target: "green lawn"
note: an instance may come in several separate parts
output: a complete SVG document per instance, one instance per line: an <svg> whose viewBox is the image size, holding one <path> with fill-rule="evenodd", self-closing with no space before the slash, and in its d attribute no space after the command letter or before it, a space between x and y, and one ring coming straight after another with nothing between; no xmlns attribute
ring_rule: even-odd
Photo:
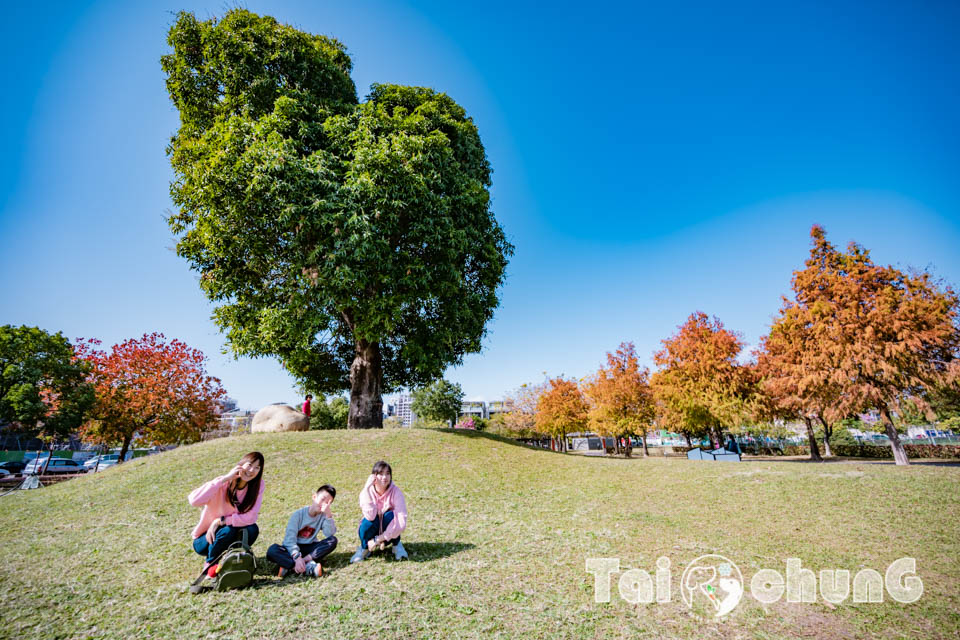
<svg viewBox="0 0 960 640"><path fill-rule="evenodd" d="M716 463L657 458L632 460L589 458L530 449L482 434L413 430L341 431L242 436L193 445L39 490L0 497L0 638L278 638L565 637L874 638L957 637L960 633L959 467L772 462ZM254 589L194 596L186 590L202 562L190 547L190 532L200 513L185 500L191 489L228 469L250 449L264 452L266 489L255 552L262 559L269 544L280 541L288 517L321 483L332 482L340 492L333 506L342 544L327 560L324 579L273 578L266 560ZM760 567L785 571L785 558L797 557L812 570L876 568L881 574L895 558L913 556L926 589L918 603L894 603L885 592L883 604L813 604L760 605L748 595L726 620L707 620L681 602L678 585L686 563L705 553L722 554L737 563L747 581ZM404 539L412 561L399 564L379 556L352 567L347 561L355 546L359 489L378 458L392 462L395 480L406 493L411 518ZM615 594L609 605L593 602L593 577L584 570L587 557L620 557L622 569L637 567L653 573L660 555L672 560L672 603L628 605Z"/></svg>

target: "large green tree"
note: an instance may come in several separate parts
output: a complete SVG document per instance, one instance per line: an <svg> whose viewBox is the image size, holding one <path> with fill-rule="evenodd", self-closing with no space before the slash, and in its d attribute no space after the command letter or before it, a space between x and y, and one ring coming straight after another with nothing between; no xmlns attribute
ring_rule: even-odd
<svg viewBox="0 0 960 640"><path fill-rule="evenodd" d="M0 327L0 424L6 423L8 429L31 436L39 434L53 438L66 436L80 425L94 398L92 386L86 382L87 370L86 364L76 358L73 346L60 332L53 334L35 327L4 325Z"/></svg>
<svg viewBox="0 0 960 640"><path fill-rule="evenodd" d="M440 379L421 389L414 391L412 397L411 409L418 417L438 421L455 421L461 412L464 393L460 385Z"/></svg>
<svg viewBox="0 0 960 640"><path fill-rule="evenodd" d="M178 239L177 250L199 274L202 291L217 304L213 315L235 355L276 356L301 383L325 393L350 389L350 428L381 427L383 392L403 386L417 387L438 378L447 366L478 350L497 303L511 247L490 209L491 170L475 124L450 97L429 89L377 83L362 104L357 99L346 48L337 40L304 32L237 8L220 20L199 21L190 13L180 13L167 38L173 52L162 58L168 92L180 115L180 126L167 149L175 175L170 194L178 210L168 220Z"/></svg>

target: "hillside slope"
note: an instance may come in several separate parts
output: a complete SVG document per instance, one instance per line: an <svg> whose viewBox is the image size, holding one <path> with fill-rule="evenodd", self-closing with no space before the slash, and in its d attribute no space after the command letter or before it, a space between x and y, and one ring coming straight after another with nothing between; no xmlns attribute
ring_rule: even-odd
<svg viewBox="0 0 960 640"><path fill-rule="evenodd" d="M390 430L373 432L334 431L240 436L188 446L69 482L0 498L0 637L38 638L137 637L297 638L426 637L702 637L704 628L717 637L863 637L881 634L915 637L956 637L960 630L960 547L954 526L960 520L959 467L913 466L904 470L879 464L697 463L684 460L586 458L531 449L482 434L423 430ZM255 552L262 559L269 544L280 541L289 513L307 503L314 488L328 481L339 490L333 507L341 545L327 561L328 575L320 580L272 578L266 562L254 589L193 597L185 590L202 563L188 543L200 511L187 505L186 494L201 483L230 469L241 455L253 449L264 453L266 489ZM798 556L808 568L884 569L899 556L914 556L926 591L919 602L829 606L779 603L763 607L748 596L725 621L699 619L680 601L679 582L686 564L705 553L720 553L738 564L747 581L760 567L785 571L785 558ZM356 545L357 495L374 461L382 458L393 464L395 480L407 496L411 522L403 537L412 561L399 564L379 556L352 567L346 562ZM623 569L639 567L653 574L658 556L669 557L672 567L672 602L632 605L618 598L615 576L612 603L594 603L594 578L584 570L587 557L619 557Z"/></svg>

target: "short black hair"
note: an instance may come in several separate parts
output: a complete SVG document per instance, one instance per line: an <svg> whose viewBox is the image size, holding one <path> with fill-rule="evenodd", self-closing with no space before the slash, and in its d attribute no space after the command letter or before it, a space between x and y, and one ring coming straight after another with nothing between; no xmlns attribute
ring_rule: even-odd
<svg viewBox="0 0 960 640"><path fill-rule="evenodd" d="M328 484L324 484L317 489L316 493L325 492L329 494L332 499L335 499L336 495L336 489L332 485Z"/></svg>
<svg viewBox="0 0 960 640"><path fill-rule="evenodd" d="M392 476L392 468L386 461L381 460L374 464L372 471L372 474L378 474L384 471L388 472Z"/></svg>
<svg viewBox="0 0 960 640"><path fill-rule="evenodd" d="M306 394L305 398L311 399L313 398L312 394Z"/></svg>

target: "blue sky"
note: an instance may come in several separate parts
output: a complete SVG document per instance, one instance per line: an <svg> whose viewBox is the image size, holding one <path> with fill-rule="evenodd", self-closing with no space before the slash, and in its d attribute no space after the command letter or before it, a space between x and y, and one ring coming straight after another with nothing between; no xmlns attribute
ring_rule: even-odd
<svg viewBox="0 0 960 640"><path fill-rule="evenodd" d="M496 398L525 382L540 382L546 374L589 375L621 341L631 340L645 359L696 309L715 315L753 346L767 329L791 276L807 255L809 226L819 222L838 246L854 239L870 249L876 262L930 269L952 284L960 284L960 53L955 41L960 5L953 2L802 2L573 3L327 2L246 2L245 7L313 32L336 36L346 44L355 62L354 80L362 97L376 81L434 87L454 97L476 121L494 169L493 208L516 248L498 311L483 350L446 374L472 397ZM204 18L225 12L224 2L118 2L20 3L7 7L1 42L6 79L0 110L5 152L0 159L0 323L33 325L110 344L156 330L181 339L209 355L209 368L245 409L297 398L291 380L274 360L235 360L221 353L225 342L210 319L211 309L184 261L176 257L165 219L171 173L164 149L177 124L158 62L174 12L185 8Z"/></svg>

